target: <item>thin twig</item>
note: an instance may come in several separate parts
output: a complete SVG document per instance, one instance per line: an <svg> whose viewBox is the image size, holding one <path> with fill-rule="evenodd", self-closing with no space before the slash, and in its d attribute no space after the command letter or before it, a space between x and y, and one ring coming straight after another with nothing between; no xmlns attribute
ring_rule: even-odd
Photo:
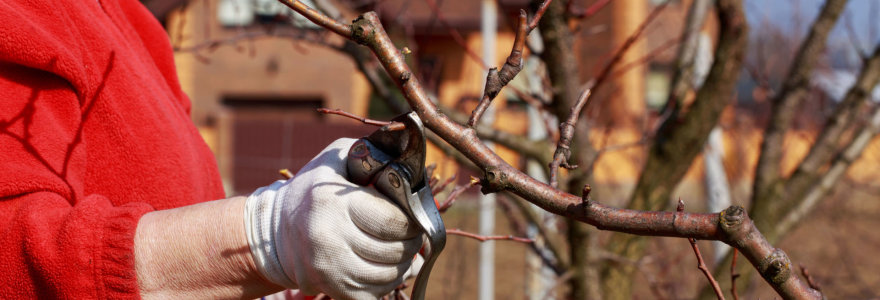
<svg viewBox="0 0 880 300"><path fill-rule="evenodd" d="M528 34L535 28L552 0L545 0L530 22L525 11L520 10L514 42L510 53L501 69L491 68L488 73L483 95L477 106L472 112L471 116L467 123L469 127L474 127L479 121L482 115L501 90L505 86L522 70L523 64L523 52Z"/></svg>
<svg viewBox="0 0 880 300"><path fill-rule="evenodd" d="M402 130L405 129L405 125L403 123L397 122L380 121L366 118L338 109L317 108L317 112L324 114L331 114L338 115L350 118L361 122L368 125L381 126L385 127L387 130L392 131Z"/></svg>
<svg viewBox="0 0 880 300"><path fill-rule="evenodd" d="M450 25L434 0L425 0L434 15L440 23L448 32L453 39L465 52L469 57L485 69L491 68L486 61L469 47L459 31ZM513 50L519 49L520 61L526 38L520 38L519 34L520 30L525 29L524 37L534 28L527 24L521 23L517 23L518 34L514 43L511 55L514 55ZM537 102L542 104L533 106L542 110L548 101L537 99L515 87L509 87L516 95L531 105ZM549 0L544 2L541 7L532 20L533 24L537 24L549 4L553 0ZM481 97L481 103L487 102L481 110L480 115L488 106L488 104L494 97L484 102ZM513 73L510 77L511 79L517 74ZM505 72L504 66L501 73ZM508 57L509 62L512 57ZM505 83L500 87L504 87Z"/></svg>
<svg viewBox="0 0 880 300"><path fill-rule="evenodd" d="M465 40L459 31L458 31L452 26L448 22L444 15L439 8L437 4L434 0L424 0L428 5L432 11L433 14L440 23L448 32L455 42L461 46L464 50L466 54L485 68L488 64L483 60L481 56L468 46Z"/></svg>
<svg viewBox="0 0 880 300"><path fill-rule="evenodd" d="M671 38L659 46L653 49L645 55L631 62L622 65L615 70L610 76L613 77L617 77L622 75L634 68L634 67L646 64L654 60L657 56L679 44L681 42L681 38L680 37L676 38Z"/></svg>
<svg viewBox="0 0 880 300"><path fill-rule="evenodd" d="M558 185L558 178L557 180L558 168L561 166L567 169L575 169L578 165L569 164L568 160L571 154L570 144L574 134L576 124L581 111L583 107L588 101L583 101L591 96L592 90L589 86L581 94L575 105L570 110L567 120L559 125L559 139L557 143L557 147L554 153L553 158L549 166L550 172L550 186L556 188Z"/></svg>
<svg viewBox="0 0 880 300"><path fill-rule="evenodd" d="M568 162L571 155L570 145L573 138L575 125L582 110L591 100L594 91L600 88L616 65L620 62L627 51L635 42L653 20L659 15L669 2L668 1L655 7L649 15L636 30L636 31L627 38L611 59L594 79L589 82L576 103L570 110L567 120L559 125L560 136L557 144L557 148L554 153L553 160L549 166L550 172L550 186L556 188L558 185L557 173L560 166L567 169L575 169L578 165L573 165Z"/></svg>
<svg viewBox="0 0 880 300"><path fill-rule="evenodd" d="M592 16L596 14L600 10L612 1L610 0L599 0L595 2L585 9L576 9L574 6L574 0L569 0L566 9L567 13L574 18L583 20Z"/></svg>
<svg viewBox="0 0 880 300"><path fill-rule="evenodd" d="M782 250L773 247L758 230L743 207L733 206L720 213L711 214L644 211L615 208L593 200L583 204L580 197L553 188L523 173L504 161L485 145L480 142L474 130L455 123L439 111L404 60L403 56L385 31L376 13L369 12L362 15L351 24L353 36L345 36L360 44L369 47L401 91L410 106L424 121L426 126L485 172L481 180L482 192L487 193L509 190L550 212L590 224L601 230L608 230L641 235L696 238L710 240L721 240L738 248L750 262L766 262L779 267L771 270L763 270L765 278L779 278L766 280L783 298L821 299L822 295L808 286L798 276L776 277L777 273L784 274L789 271L790 260ZM726 62L738 67L740 41L747 34L741 2L737 0L719 0L717 5L721 22L721 41L733 38L733 42L719 42L719 49L734 49L734 59L716 58L715 65ZM721 68L713 68L708 77L728 78L719 74ZM293 6L300 14L307 14L303 7ZM713 90L726 92L725 85Z"/></svg>
<svg viewBox="0 0 880 300"><path fill-rule="evenodd" d="M542 297L536 299L552 299L556 297L550 297L553 295L552 293L556 292L558 287L567 282L573 277L574 273L571 269L560 276L559 276L551 283L546 287Z"/></svg>
<svg viewBox="0 0 880 300"><path fill-rule="evenodd" d="M448 178L441 184L435 186L433 184L429 186L431 186L432 194L435 195L443 190L452 182L457 178L456 174L454 174ZM434 179L434 176L430 177Z"/></svg>
<svg viewBox="0 0 880 300"><path fill-rule="evenodd" d="M512 235L500 236L502 235L488 236L484 236L460 230L461 229L447 229L446 232L449 235L457 235L472 238L478 240L482 242L493 240L506 240L524 243L534 243L534 240L527 238L511 236Z"/></svg>
<svg viewBox="0 0 880 300"><path fill-rule="evenodd" d="M719 300L725 300L724 296L718 283L712 275L710 270L706 266L703 258L696 242L696 239L692 238L688 238L698 262L698 268L704 274L711 284L716 295ZM684 210L684 203L680 198L678 201L677 212L682 213Z"/></svg>
<svg viewBox="0 0 880 300"><path fill-rule="evenodd" d="M278 0L283 4L298 12L301 15L305 17L314 23L332 31L344 37L348 38L352 38L352 30L350 25L343 24L324 14L306 5L302 2L295 0Z"/></svg>
<svg viewBox="0 0 880 300"><path fill-rule="evenodd" d="M528 32L530 32L538 26L540 20L546 11L552 1L553 0L547 0L545 1L544 1L536 12L532 19L529 23L528 28Z"/></svg>
<svg viewBox="0 0 880 300"><path fill-rule="evenodd" d="M844 22L845 27L849 40L857 54L865 61L869 56L864 47L862 46L864 45L856 33L852 23L852 16L850 12L845 13Z"/></svg>
<svg viewBox="0 0 880 300"><path fill-rule="evenodd" d="M466 190L474 186L479 183L479 179L472 177L471 176L471 180L467 184L460 186L456 186L450 194L449 194L444 202L438 206L438 210L442 213L449 209L458 197L462 193Z"/></svg>
<svg viewBox="0 0 880 300"><path fill-rule="evenodd" d="M733 250L732 248L733 253L732 256L733 254L732 262L730 267L731 281L731 292L733 299L734 300L739 300L736 284L736 281L739 276L740 278L740 274L736 272L736 265L738 250L734 248Z"/></svg>
<svg viewBox="0 0 880 300"><path fill-rule="evenodd" d="M539 257L543 264L550 268L559 277L569 269L569 264L562 259L559 255L558 247L549 238L546 233L545 225L534 222L534 217L531 213L531 208L525 208L521 206L523 202L512 198L516 196L505 193L498 200L498 204L502 211L508 218L511 227L516 234L522 236L529 236L528 231L529 226L538 230L534 237L536 242L529 245L534 253ZM515 215L521 215L523 219L515 217Z"/></svg>
<svg viewBox="0 0 880 300"><path fill-rule="evenodd" d="M523 51L528 31L528 22L525 10L520 10L518 26L514 42L509 56L500 71L496 68L489 69L483 95L477 106L473 111L467 125L472 128L476 125L485 111L504 86L505 86L519 73L522 68L523 56Z"/></svg>
<svg viewBox="0 0 880 300"><path fill-rule="evenodd" d="M803 264L799 264L800 269L803 276L806 280L809 286L815 290L820 291L821 291L821 289L818 283L816 282L807 269Z"/></svg>

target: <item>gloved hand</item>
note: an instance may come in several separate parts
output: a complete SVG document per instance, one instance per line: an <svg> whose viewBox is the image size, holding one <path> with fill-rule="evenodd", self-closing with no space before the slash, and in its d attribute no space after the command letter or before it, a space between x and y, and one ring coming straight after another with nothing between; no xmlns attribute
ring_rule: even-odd
<svg viewBox="0 0 880 300"><path fill-rule="evenodd" d="M386 294L402 283L416 254L422 245L422 235L416 225L411 223L402 210L373 188L360 186L346 180L346 156L355 139L339 139L331 144L297 173L295 177L286 181L279 181L259 189L248 197L245 212L245 225L251 251L258 269L271 282L292 289L297 289L309 295L322 292L336 299L374 299Z"/></svg>

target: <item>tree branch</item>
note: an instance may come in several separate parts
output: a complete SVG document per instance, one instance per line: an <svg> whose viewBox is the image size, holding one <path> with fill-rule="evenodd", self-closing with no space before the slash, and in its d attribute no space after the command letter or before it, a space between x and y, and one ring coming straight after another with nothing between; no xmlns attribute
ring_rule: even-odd
<svg viewBox="0 0 880 300"><path fill-rule="evenodd" d="M695 238L688 238L697 260L698 264L698 269L702 272L709 282L713 288L718 299L723 300L725 299L718 283L714 278L709 270L706 265L696 242ZM677 212L683 212L684 208L684 202L679 198L678 203Z"/></svg>
<svg viewBox="0 0 880 300"><path fill-rule="evenodd" d="M624 55L627 51L641 35L647 27L663 10L670 2L664 2L653 9L646 19L639 26L624 42L609 61L591 83L588 83L586 89L582 92L575 103L570 110L566 121L560 124L560 137L557 143L557 147L554 153L552 161L549 166L550 172L550 185L555 188L558 186L557 176L559 167L561 166L567 169L576 169L578 165L573 165L568 162L571 154L570 145L573 138L578 118L583 108L589 104L594 90L598 90L610 75L612 71L622 59Z"/></svg>
<svg viewBox="0 0 880 300"><path fill-rule="evenodd" d="M534 240L528 238L516 237L510 235L504 236L500 236L496 235L492 236L484 236L460 230L461 229L447 229L445 233L452 235L457 235L467 237L478 240L482 242L493 240L506 240L524 243L534 243Z"/></svg>
<svg viewBox="0 0 880 300"><path fill-rule="evenodd" d="M730 103L741 67L746 45L748 28L740 0L716 1L717 12L720 25L720 34L714 56L715 58L705 81L697 93L693 102L683 115L670 115L660 126L648 153L646 162L630 200L628 208L643 210L664 210L669 206L672 191L685 175L690 166L708 139L708 135L716 125L724 108ZM609 251L634 259L642 256L646 245L644 238L618 234L612 236L609 246ZM612 278L605 289L613 289L613 285L629 277L633 271L632 267L614 268L610 266L603 270L606 277Z"/></svg>
<svg viewBox="0 0 880 300"><path fill-rule="evenodd" d="M834 160L827 171L821 176L813 181L811 186L807 191L802 199L793 207L787 209L783 219L780 221L772 231L779 233L787 232L809 214L818 203L835 185L844 174L847 169L853 162L857 160L869 143L880 131L880 108L875 108L869 124L863 128Z"/></svg>
<svg viewBox="0 0 880 300"><path fill-rule="evenodd" d="M405 62L402 55L385 32L377 15L371 12L358 17L351 26L350 36L340 29L340 34L370 48L402 91L411 107L421 118L425 125L462 153L484 171L481 186L484 193L509 190L550 212L591 224L601 229L654 236L688 237L711 240L721 240L740 250L759 270L775 290L785 298L815 299L821 297L819 293L811 289L796 276L791 276L790 262L784 252L771 246L756 229L742 207L732 207L719 214L698 214L632 210L613 208L592 200L584 201L579 197L557 190L530 177L509 165L479 141L473 129L460 126L439 112ZM732 21L736 24L725 24L741 34L745 32L741 6L738 2L731 0L721 0L719 5L723 15L722 24ZM313 12L302 5L290 5L294 10L305 15ZM738 68L738 63L730 63L734 66L722 66L717 69ZM741 58L735 50L731 55ZM312 17L313 21L323 19Z"/></svg>
<svg viewBox="0 0 880 300"><path fill-rule="evenodd" d="M509 56L500 71L496 68L489 69L484 89L483 95L477 106L472 112L471 116L467 123L468 127L474 127L479 121L482 115L503 87L507 85L522 69L523 55L523 51L527 34L529 30L527 16L524 10L520 10L518 25L514 42Z"/></svg>
<svg viewBox="0 0 880 300"><path fill-rule="evenodd" d="M755 180L753 188L753 203L772 202L773 194L779 192L779 187L778 181L780 177L779 163L782 155L783 140L799 105L807 92L813 68L825 46L828 35L834 26L845 6L848 0L828 0L823 7L791 64L790 70L781 89L772 100L772 115L764 134L761 149L761 153L755 173Z"/></svg>
<svg viewBox="0 0 880 300"><path fill-rule="evenodd" d="M676 66L670 85L670 92L667 98L666 104L660 114L670 114L677 115L677 111L681 110L686 95L693 87L694 62L696 57L700 31L705 21L707 13L711 4L711 0L695 0L690 7L688 11L685 27L681 38L682 42L679 48L675 66Z"/></svg>
<svg viewBox="0 0 880 300"><path fill-rule="evenodd" d="M359 121L364 124L369 125L384 127L383 130L387 128L388 131L396 131L405 129L405 124L398 122L381 121L370 119L360 116L338 109L318 108L316 112L323 114L330 114L337 115L345 117Z"/></svg>
<svg viewBox="0 0 880 300"><path fill-rule="evenodd" d="M840 146L845 131L858 121L857 114L869 105L872 92L874 88L880 81L880 45L874 51L870 58L866 59L856 80L843 99L835 108L833 113L828 118L822 131L812 146L810 151L787 181L785 181L784 189L789 197L774 200L771 208L781 208L781 212L787 212L793 206L805 199L803 191L808 190L819 182L818 178L820 169L830 163L843 147ZM853 155L858 156L861 152ZM782 231L781 234L788 231Z"/></svg>

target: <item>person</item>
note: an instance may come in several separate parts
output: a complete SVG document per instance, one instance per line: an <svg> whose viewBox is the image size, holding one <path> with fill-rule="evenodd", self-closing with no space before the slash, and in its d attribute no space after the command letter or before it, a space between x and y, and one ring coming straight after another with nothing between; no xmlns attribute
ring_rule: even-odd
<svg viewBox="0 0 880 300"><path fill-rule="evenodd" d="M178 84L167 35L149 12L136 0L59 1L37 0L0 1L0 138L0 287L0 298L255 298L286 289L298 289L307 294L322 292L338 299L379 297L401 283L421 245L422 236L401 210L372 188L357 186L345 180L344 159L353 139L341 139L331 144L290 180L272 183L245 197L225 198L215 160L189 118L190 102Z"/></svg>

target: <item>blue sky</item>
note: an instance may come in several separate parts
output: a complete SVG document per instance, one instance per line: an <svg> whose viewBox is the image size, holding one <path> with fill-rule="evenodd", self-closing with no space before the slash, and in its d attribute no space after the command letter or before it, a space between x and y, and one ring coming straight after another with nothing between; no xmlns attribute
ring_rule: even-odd
<svg viewBox="0 0 880 300"><path fill-rule="evenodd" d="M745 7L748 19L753 28L759 31L759 26L764 20L786 31L802 37L806 32L808 27L816 17L824 1L820 0L745 0ZM832 42L839 42L850 41L846 28L845 22L852 24L853 31L865 50L870 52L880 39L880 0L850 0L831 37Z"/></svg>

